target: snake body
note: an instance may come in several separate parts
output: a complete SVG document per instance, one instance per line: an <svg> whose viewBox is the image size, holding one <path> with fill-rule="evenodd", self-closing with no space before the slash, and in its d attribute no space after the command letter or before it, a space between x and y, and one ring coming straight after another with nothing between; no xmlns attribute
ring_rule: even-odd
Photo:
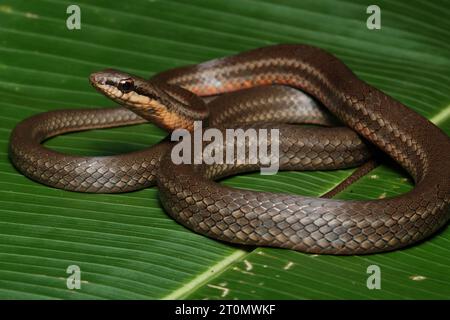
<svg viewBox="0 0 450 320"><path fill-rule="evenodd" d="M424 239L446 224L450 215L450 138L433 124L397 101L361 80L336 57L318 48L305 45L278 45L245 52L237 55L164 72L152 79L153 86L144 94L141 86L124 79L117 81L118 74L103 73L91 79L103 93L149 119L160 119L169 109L177 113L176 118L159 125L167 129L180 124L189 127L193 119L186 119L194 114L203 116L200 104L187 94L175 89L174 84L200 96L208 96L266 85L281 84L303 90L317 99L342 122L390 156L412 176L416 184L412 191L394 198L368 201L342 201L273 193L238 190L220 185L210 180L246 170L254 170L256 166L204 165L176 165L170 160L168 152L157 151L157 162L162 161L156 176L163 206L172 217L189 228L217 239L235 243L288 248L305 252L335 254L363 254L397 249ZM11 158L18 168L28 174L26 167L35 165L41 158L28 156L29 148L22 149L26 137L21 134L23 129L13 132L11 140ZM298 168L289 160L299 158L293 150L298 151L298 133L288 129L283 134L280 161L283 169ZM127 154L119 161L119 167L130 168L131 162L141 154ZM326 138L318 141L317 150L326 150L337 144ZM192 104L200 106L192 111L180 113L180 105ZM348 166L340 157L324 157L333 164ZM55 154L49 153L41 162L50 163ZM322 154L312 147L305 154ZM37 180L44 176L45 172L32 177ZM271 121L270 117L261 114L262 120ZM50 178L45 177L41 181L47 184ZM140 117L130 122L141 122ZM358 145L357 139L349 138ZM163 98L157 97L159 90Z"/></svg>
<svg viewBox="0 0 450 320"><path fill-rule="evenodd" d="M70 191L100 193L117 193L128 192L156 185L156 179L162 157L173 145L166 140L148 148L130 153L111 156L93 157L63 154L45 147L41 143L50 138L65 133L146 123L148 121L127 108L102 108L100 109L85 109L59 110L37 114L19 123L12 132L10 146L10 157L15 166L28 177L43 184ZM323 125L330 126L337 122L312 99L300 91L288 87L278 86L258 87L217 98L209 104L211 113L209 120L213 126L234 122L237 116L242 123L260 122L268 118L272 121ZM332 139L336 141L336 147L322 154L322 159L330 155L334 156L334 161L322 165L322 169L339 169L359 165L370 157L364 143L350 130L343 127L326 130L319 128L306 129L288 126L286 130L303 131L302 137L312 145L317 144L319 140L326 141ZM321 166L304 164L299 170L317 170ZM303 148L296 151L297 157L308 157L308 150ZM290 139L295 138L295 133L289 132Z"/></svg>

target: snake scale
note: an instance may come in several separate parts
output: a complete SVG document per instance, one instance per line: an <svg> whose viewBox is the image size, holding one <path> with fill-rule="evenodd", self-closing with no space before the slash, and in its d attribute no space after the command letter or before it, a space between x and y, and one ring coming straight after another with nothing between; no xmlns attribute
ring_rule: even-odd
<svg viewBox="0 0 450 320"><path fill-rule="evenodd" d="M17 168L31 178L46 184L75 191L100 192L121 192L141 188L157 182L163 206L172 217L192 230L220 240L242 244L288 248L305 252L329 254L364 254L398 249L428 237L446 224L450 215L450 138L432 123L387 95L361 80L340 60L322 49L306 45L275 45L160 73L148 81L108 69L90 76L94 88L133 111L120 108L99 110L62 110L35 116L20 123L11 135L10 157ZM362 137L391 157L413 177L416 186L409 192L393 198L364 201L347 201L235 189L218 184L213 180L237 173L257 169L258 165L188 164L175 165L170 159L170 142L164 141L150 149L117 156L88 158L58 154L38 144L49 137L65 132L153 121L158 125L169 130L181 127L192 130L193 121L199 119L220 127L241 118L267 122L279 121L330 124L323 114L318 121L309 119L305 112L297 119L293 118L300 110L291 103L283 109L280 96L289 96L295 89L262 87L266 85L283 85L302 90L315 98L338 119L357 134L345 128L297 128L282 124L268 124L280 129L280 169L328 169L349 167L365 161L369 155ZM245 89L264 106L259 108L234 91ZM224 94L229 93L213 100L211 112L200 97ZM259 128L266 124L244 124L243 128Z"/></svg>

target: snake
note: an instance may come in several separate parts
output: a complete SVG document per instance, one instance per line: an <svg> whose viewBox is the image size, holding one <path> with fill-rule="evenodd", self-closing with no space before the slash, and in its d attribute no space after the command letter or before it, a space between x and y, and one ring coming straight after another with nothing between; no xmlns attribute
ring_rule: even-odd
<svg viewBox="0 0 450 320"><path fill-rule="evenodd" d="M236 244L285 248L309 253L344 255L376 253L402 248L427 238L446 225L450 216L450 138L436 125L393 98L360 79L338 58L321 48L299 44L281 44L250 50L230 56L162 72L148 80L110 69L92 74L89 81L98 91L127 108L80 110L60 110L31 117L18 124L12 133L10 143L10 157L15 167L34 180L68 190L88 192L123 192L157 184L162 205L168 214L187 228L212 238ZM280 150L279 161L281 170L346 168L365 162L368 157L367 145L376 147L400 165L414 180L414 188L406 193L390 198L371 200L341 200L238 189L220 184L216 180L238 173L257 170L261 163L229 164L175 164L171 158L172 142L165 140L149 149L108 157L83 157L60 154L39 144L46 139L65 132L140 123L151 121L169 131L182 128L192 132L196 120L215 126L232 126L234 121L243 129L271 127L280 130ZM348 128L305 128L276 122L296 122L293 115L301 108L290 109L293 104L275 103L291 93L299 94L300 90L311 96ZM239 122L245 117L258 120L252 124ZM242 99L241 92L249 91L252 99ZM201 97L217 97L207 104ZM321 124L329 124L322 116Z"/></svg>

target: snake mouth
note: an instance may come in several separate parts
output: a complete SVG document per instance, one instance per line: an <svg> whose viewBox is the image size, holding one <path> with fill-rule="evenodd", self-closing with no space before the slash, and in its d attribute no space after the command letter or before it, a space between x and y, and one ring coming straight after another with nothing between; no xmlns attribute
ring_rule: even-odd
<svg viewBox="0 0 450 320"><path fill-rule="evenodd" d="M96 72L91 74L89 79L92 86L104 95L151 122L169 131L179 128L186 128L191 129L194 119L202 120L206 118L208 114L208 110L201 99L200 99L192 93L184 89L164 83L152 82L139 77L135 76L112 69L107 69L102 71Z"/></svg>
<svg viewBox="0 0 450 320"><path fill-rule="evenodd" d="M95 89L109 97L113 99L119 99L123 96L123 92L119 88L119 84L121 80L126 79L130 79L132 78L128 75L120 72L113 69L107 69L102 71L96 72L91 74L89 78L90 83Z"/></svg>
<svg viewBox="0 0 450 320"><path fill-rule="evenodd" d="M92 73L89 78L90 84L98 91L110 98L115 100L120 98L123 94L117 89L115 84L116 84L115 80L113 76L116 70L108 69L103 71Z"/></svg>
<svg viewBox="0 0 450 320"><path fill-rule="evenodd" d="M142 93L140 89L146 85L146 80L112 69L107 69L102 71L96 72L91 74L89 79L91 84L95 89L116 102L132 109L141 108L148 105L152 99L148 96Z"/></svg>
<svg viewBox="0 0 450 320"><path fill-rule="evenodd" d="M112 69L108 69L98 72L92 73L89 78L90 83L95 89L114 101L144 118L166 129L165 121L170 117L164 116L167 112L167 107L161 103L157 97L153 92L154 90L152 86L149 82L141 78L134 76Z"/></svg>

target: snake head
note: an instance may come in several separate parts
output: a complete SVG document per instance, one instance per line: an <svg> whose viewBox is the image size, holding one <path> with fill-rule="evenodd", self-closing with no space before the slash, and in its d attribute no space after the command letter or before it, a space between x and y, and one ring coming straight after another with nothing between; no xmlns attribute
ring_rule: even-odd
<svg viewBox="0 0 450 320"><path fill-rule="evenodd" d="M193 127L194 121L207 119L208 113L208 109L202 100L194 94L180 87L161 82L146 80L140 77L112 69L108 69L91 74L90 83L100 92L104 95L162 128L169 131L176 129L183 128L192 131Z"/></svg>
<svg viewBox="0 0 450 320"><path fill-rule="evenodd" d="M91 74L90 79L90 83L99 91L111 99L125 106L129 105L135 107L147 105L151 99L154 100L153 91L151 87L145 79L112 69L108 69ZM144 93L138 93L140 92L146 92Z"/></svg>

